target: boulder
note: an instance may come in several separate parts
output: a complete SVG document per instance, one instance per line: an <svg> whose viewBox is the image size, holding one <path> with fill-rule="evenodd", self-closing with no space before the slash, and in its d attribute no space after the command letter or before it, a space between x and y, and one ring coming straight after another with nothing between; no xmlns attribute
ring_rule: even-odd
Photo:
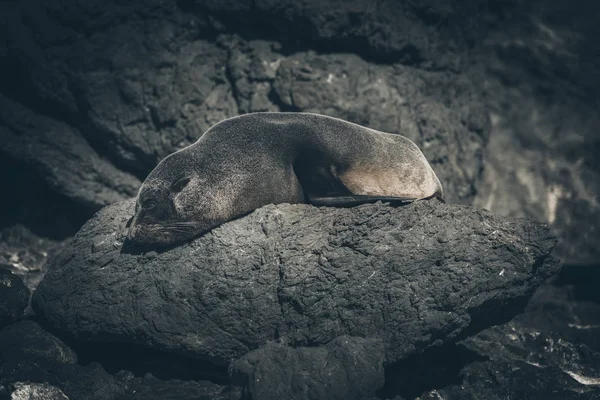
<svg viewBox="0 0 600 400"><path fill-rule="evenodd" d="M0 384L6 387L13 387L17 393L31 393L32 397L35 393L44 393L60 398L61 392L72 400L79 399L102 400L114 399L117 394L123 391L113 378L98 363L91 363L85 366L77 366L77 356L65 343L32 321L22 321L4 328L0 333ZM31 385L21 385L27 381Z"/></svg>
<svg viewBox="0 0 600 400"><path fill-rule="evenodd" d="M523 314L504 325L493 327L463 341L460 345L486 358L465 366L460 373L459 384L452 384L435 391L429 391L421 396L422 399L456 398L501 399L511 398L520 399L551 399L585 400L600 397L600 343L598 334L600 330L600 304L580 299L573 287L554 280L553 284L543 284L534 295Z"/></svg>
<svg viewBox="0 0 600 400"><path fill-rule="evenodd" d="M24 311L28 304L30 296L30 293L21 278L6 269L0 267L0 329L16 321L23 316Z"/></svg>
<svg viewBox="0 0 600 400"><path fill-rule="evenodd" d="M135 194L140 183L136 177L120 170L96 152L77 130L65 123L33 112L29 109L5 96L0 93L0 152L7 154L12 158L32 167L43 179L50 188L90 210L95 210L110 203L127 198Z"/></svg>
<svg viewBox="0 0 600 400"><path fill-rule="evenodd" d="M275 341L291 348L322 347L343 336L381 341L383 349L377 362L363 354L374 369L380 363L392 363L432 347L454 342L493 324L503 323L519 313L536 286L559 269L559 262L550 254L556 242L545 225L526 219L512 220L466 206L448 205L432 199L397 208L379 203L349 208L320 208L305 204L264 206L243 218L228 222L192 242L162 251L135 248L123 243L127 222L133 213L133 199L104 208L89 221L56 259L33 297L34 310L57 332L80 341L105 341L135 344L225 365Z"/></svg>
<svg viewBox="0 0 600 400"><path fill-rule="evenodd" d="M13 386L10 399L13 400L70 400L60 389L54 386L44 383L17 382Z"/></svg>
<svg viewBox="0 0 600 400"><path fill-rule="evenodd" d="M69 346L35 322L27 320L13 324L0 331L0 397L4 398L1 388L5 388L15 400L27 399L86 400L112 400L195 399L204 398L233 400L241 397L239 389L231 388L206 381L168 379L162 380L147 373L141 378L126 370L109 373L98 363L87 360L79 365L77 356Z"/></svg>
<svg viewBox="0 0 600 400"><path fill-rule="evenodd" d="M259 349L251 351L233 364L233 382L246 389L252 399L321 399L360 400L376 397L376 389L384 385L384 370L382 361L384 357L384 347L381 339L368 339L344 336L340 336L324 346L294 348L278 343L270 343Z"/></svg>

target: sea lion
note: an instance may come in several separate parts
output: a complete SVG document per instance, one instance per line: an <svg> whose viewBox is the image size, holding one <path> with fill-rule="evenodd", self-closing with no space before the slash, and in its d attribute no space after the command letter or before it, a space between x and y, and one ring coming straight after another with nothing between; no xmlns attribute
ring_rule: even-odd
<svg viewBox="0 0 600 400"><path fill-rule="evenodd" d="M137 197L135 214L131 222L128 239L134 243L166 245L186 241L223 223L271 203L310 203L316 205L349 206L378 200L404 202L433 197L443 198L442 185L421 151L411 140L400 135L381 132L336 118L310 113L269 112L245 114L225 120L213 126L193 144L168 156L159 163L142 184Z"/></svg>

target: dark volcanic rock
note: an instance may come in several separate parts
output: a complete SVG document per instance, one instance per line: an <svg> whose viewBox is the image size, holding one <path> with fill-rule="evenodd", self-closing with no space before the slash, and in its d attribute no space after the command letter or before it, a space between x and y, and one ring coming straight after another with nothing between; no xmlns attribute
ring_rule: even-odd
<svg viewBox="0 0 600 400"><path fill-rule="evenodd" d="M352 51L366 58L386 62L400 61L409 64L423 64L429 67L444 68L455 67L460 61L455 52L466 49L467 43L464 36L475 36L478 32L469 29L476 18L477 7L469 7L458 1L410 0L399 3L393 0L383 0L375 4L361 0L332 0L328 1L306 0L299 2L291 0L224 1L206 0L179 0L179 4L186 9L197 10L200 15L208 13L214 14L225 25L234 30L257 32L279 37L283 43L300 42L303 47L311 47L321 51ZM450 39L451 33L463 36L460 41Z"/></svg>
<svg viewBox="0 0 600 400"><path fill-rule="evenodd" d="M73 351L59 339L44 330L37 323L27 320L16 323L5 328L0 333L0 352L2 355L3 362L17 362L25 359L38 365L46 365L54 363L69 364L75 364L77 361L77 357Z"/></svg>
<svg viewBox="0 0 600 400"><path fill-rule="evenodd" d="M0 382L6 387L17 384L16 390L19 390L18 382L46 383L59 389L72 400L79 399L101 400L112 399L123 390L115 381L99 364L93 363L84 367L76 364L77 358L70 348L57 338L44 330L35 323L30 321L23 321L7 327L0 332ZM54 393L54 389L46 388Z"/></svg>
<svg viewBox="0 0 600 400"><path fill-rule="evenodd" d="M9 271L0 267L0 329L14 322L23 316L24 310L29 302L30 292L24 284L20 277L13 274Z"/></svg>
<svg viewBox="0 0 600 400"><path fill-rule="evenodd" d="M0 229L0 267L8 269L23 280L29 290L34 291L45 273L48 259L56 255L66 245L65 241L57 241L41 237L30 231L27 227L20 225L16 225Z"/></svg>
<svg viewBox="0 0 600 400"><path fill-rule="evenodd" d="M44 383L19 382L12 385L11 396L11 400L70 400L60 389L54 386Z"/></svg>
<svg viewBox="0 0 600 400"><path fill-rule="evenodd" d="M224 224L195 241L167 251L140 253L122 246L126 224L133 212L133 200L103 208L75 237L71 247L59 255L34 295L34 309L59 331L82 340L131 342L224 364L276 339L293 347L324 345L341 335L381 339L385 346L385 361L395 361L431 346L453 341L495 323L506 321L518 313L537 284L558 270L558 261L549 255L555 243L544 225L528 220L507 220L485 211L430 201L399 208L376 204L346 209L293 205L266 206L241 219Z"/></svg>
<svg viewBox="0 0 600 400"><path fill-rule="evenodd" d="M543 284L530 301L524 313L505 325L493 327L463 341L461 345L489 359L466 366L461 372L460 385L453 385L426 393L421 399L458 398L489 399L505 399L509 398L538 400L555 399L583 400L600 398L600 335L600 304L576 299L572 285L559 285L556 279L553 284Z"/></svg>
<svg viewBox="0 0 600 400"><path fill-rule="evenodd" d="M9 388L14 399L63 399L61 393L72 400L119 400L184 399L236 399L240 397L240 390L204 381L160 380L149 374L143 377L135 377L131 372L121 371L115 375L108 374L98 363L93 362L83 366L77 364L77 356L67 345L32 321L23 321L4 328L0 333L0 385Z"/></svg>
<svg viewBox="0 0 600 400"><path fill-rule="evenodd" d="M341 336L321 347L302 347L294 349L284 344L272 343L251 352L235 362L233 366L234 383L236 379L240 386L246 387L247 393L252 399L355 399L360 400L375 397L375 390L384 384L384 371L382 362L384 358L384 343L379 339L369 339Z"/></svg>
<svg viewBox="0 0 600 400"><path fill-rule="evenodd" d="M560 239L556 252L567 264L598 264L600 260L600 229L600 205L598 201L600 190L600 164L597 159L600 149L598 75L600 71L598 44L594 38L598 36L598 25L587 23L587 15L597 15L597 5L592 3L571 7L561 0L520 2L519 9L502 23L502 29L494 32L485 43L483 60L486 66L488 79L481 83L485 94L482 98L486 105L492 121L483 175L474 204L508 216L528 216L547 221ZM579 32L592 28L586 37Z"/></svg>
<svg viewBox="0 0 600 400"><path fill-rule="evenodd" d="M32 166L52 189L75 201L89 209L93 210L135 194L140 183L137 178L118 169L95 152L93 148L84 140L76 130L64 123L34 113L30 110L0 94L0 151L24 163Z"/></svg>
<svg viewBox="0 0 600 400"><path fill-rule="evenodd" d="M116 400L237 400L242 398L241 389L234 387L223 386L206 381L177 380L177 379L165 381L158 379L148 373L143 377L135 377L130 373L122 371L115 376L121 385L126 389L126 393L118 396Z"/></svg>

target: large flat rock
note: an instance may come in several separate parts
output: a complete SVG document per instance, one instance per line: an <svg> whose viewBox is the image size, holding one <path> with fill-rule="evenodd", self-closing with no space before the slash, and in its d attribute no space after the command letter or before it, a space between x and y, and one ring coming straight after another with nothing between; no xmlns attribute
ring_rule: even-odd
<svg viewBox="0 0 600 400"><path fill-rule="evenodd" d="M430 346L449 342L511 318L522 310L523 304L540 282L558 270L558 261L549 254L556 243L545 225L529 220L500 218L484 210L429 201L396 208L381 203L349 208L319 208L308 205L273 205L260 208L246 217L225 224L190 243L162 252L141 252L122 247L127 221L133 213L133 201L124 201L103 209L80 230L69 247L58 256L33 297L34 310L57 332L82 340L133 343L225 364L274 340L292 347L324 345L342 335L383 340L385 362L393 362Z"/></svg>

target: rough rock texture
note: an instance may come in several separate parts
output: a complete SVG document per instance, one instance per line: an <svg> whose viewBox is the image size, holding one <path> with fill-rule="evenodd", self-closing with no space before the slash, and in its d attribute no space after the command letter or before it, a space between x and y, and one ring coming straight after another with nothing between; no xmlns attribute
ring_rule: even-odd
<svg viewBox="0 0 600 400"><path fill-rule="evenodd" d="M383 339L385 346L385 360L390 363L431 346L454 341L459 337L513 317L539 283L558 270L557 260L549 255L556 241L544 225L528 220L508 220L471 207L447 205L435 201L420 202L400 209L381 204L365 205L351 209L319 208L307 205L266 206L243 218L223 225L191 243L163 252L142 252L122 246L127 221L133 212L133 200L106 207L84 226L68 249L59 255L34 295L34 308L54 329L82 340L130 342L205 359L223 365L275 339L294 347L323 345L342 335Z"/></svg>
<svg viewBox="0 0 600 400"><path fill-rule="evenodd" d="M32 232L26 227L22 225L15 225L0 229L0 268L8 269L23 280L29 290L34 291L45 273L48 259L56 255L66 245L66 241L58 241L39 236Z"/></svg>
<svg viewBox="0 0 600 400"><path fill-rule="evenodd" d="M23 316L24 309L28 304L30 296L30 292L19 277L13 274L9 271L0 267L0 329L14 322Z"/></svg>
<svg viewBox="0 0 600 400"><path fill-rule="evenodd" d="M535 294L524 313L507 324L489 329L464 341L462 345L490 359L468 365L461 372L460 385L452 385L421 395L421 399L458 398L487 399L574 399L583 400L600 398L600 312L600 304L579 298L573 286L569 284L561 284L555 280L554 284L544 284Z"/></svg>
<svg viewBox="0 0 600 400"><path fill-rule="evenodd" d="M41 328L36 323L29 321L24 321L7 327L0 332L0 381L7 388L13 383L24 382L47 383L58 388L72 400L77 399L85 399L96 400L112 398L122 390L115 382L113 377L107 374L99 364L93 363L83 367L76 364L76 357L72 350L61 341Z"/></svg>
<svg viewBox="0 0 600 400"><path fill-rule="evenodd" d="M497 213L513 216L532 216L540 220L546 220L562 238L557 247L557 252L571 264L597 264L600 259L600 250L595 244L600 241L600 205L598 201L600 190L600 164L597 159L600 143L599 95L597 77L600 72L597 45L590 43L600 32L597 26L586 26L585 12L597 14L597 6L559 7L552 2L545 2L533 12L514 13L510 16L509 29L496 32L488 38L484 53L489 79L483 83L484 96L492 121L483 177L474 205L487 208ZM588 36L578 34L587 30Z"/></svg>
<svg viewBox="0 0 600 400"><path fill-rule="evenodd" d="M406 365L401 376L386 370L386 391L377 393L379 398L408 399L453 399L504 400L508 398L538 400L558 399L579 400L596 399L600 394L600 340L600 304L589 300L599 294L591 284L589 292L583 292L561 273L561 277L541 286L531 300L524 313L505 325L490 328L455 345L458 350L434 355L428 350ZM340 396L348 386L341 386L338 392L307 379L311 377L298 368L293 369L296 375L284 375L285 367L292 364L297 367L314 367L312 361L319 360L322 367L315 376L322 377L329 371L334 379L342 377L334 366L344 365L348 371L362 370L364 374L351 381L359 391L359 381L372 378L374 388L380 385L380 372L370 364L383 349L375 341L356 338L339 338L323 347L301 347L293 349L281 343L271 343L244 356L235 363L233 380L259 378L248 383L243 394L237 389L202 381L170 379L159 379L147 373L142 378L127 371L116 372L110 380L101 368L95 367L95 374L79 375L86 370L76 365L72 351L59 340L29 320L6 327L0 334L0 397L25 393L68 393L70 399L88 399L90 392L83 389L91 385L107 399L123 400L170 399L242 399L263 390L260 399L270 398L268 393L276 393L272 398L305 398L323 388L331 390L325 398ZM455 371L466 351L476 352L476 357L470 356L460 373ZM283 385L273 388L276 383L290 380L311 385ZM376 399L369 392L355 397ZM360 354L361 345L367 345L371 351ZM438 370L443 363L452 368ZM85 385L75 384L82 378ZM351 398L356 392L350 392L346 398ZM592 281L593 276L580 276ZM53 383L38 383L47 379ZM322 379L325 384L335 381ZM113 390L116 381L119 389Z"/></svg>
<svg viewBox="0 0 600 400"><path fill-rule="evenodd" d="M12 361L27 360L39 365L55 362L65 364L73 364L77 363L77 355L59 339L43 330L38 324L32 321L26 320L9 326L0 331L0 351L4 362Z"/></svg>
<svg viewBox="0 0 600 400"><path fill-rule="evenodd" d="M0 94L0 143L2 143L2 151L34 168L51 188L60 192L69 198L93 210L135 194L140 183L138 179L117 169L109 162L101 158L80 135L64 123L42 116L37 115L30 110Z"/></svg>
<svg viewBox="0 0 600 400"><path fill-rule="evenodd" d="M123 371L111 375L96 362L78 365L76 355L67 345L32 321L22 321L4 328L0 333L0 387L7 388L13 399L63 399L65 394L71 400L98 400L211 399L239 399L241 390L203 381L160 380L147 373L145 377L136 377L131 372Z"/></svg>
<svg viewBox="0 0 600 400"><path fill-rule="evenodd" d="M294 349L284 344L270 343L263 347L247 354L233 364L234 382L238 381L238 385L246 388L246 395L253 399L361 399L374 398L376 389L384 385L384 370L382 362L384 358L384 343L379 339L366 339L354 337L341 336L321 347L302 347Z"/></svg>
<svg viewBox="0 0 600 400"><path fill-rule="evenodd" d="M13 400L69 400L69 398L57 387L44 383L17 382L13 386L14 390L12 391L10 399Z"/></svg>

